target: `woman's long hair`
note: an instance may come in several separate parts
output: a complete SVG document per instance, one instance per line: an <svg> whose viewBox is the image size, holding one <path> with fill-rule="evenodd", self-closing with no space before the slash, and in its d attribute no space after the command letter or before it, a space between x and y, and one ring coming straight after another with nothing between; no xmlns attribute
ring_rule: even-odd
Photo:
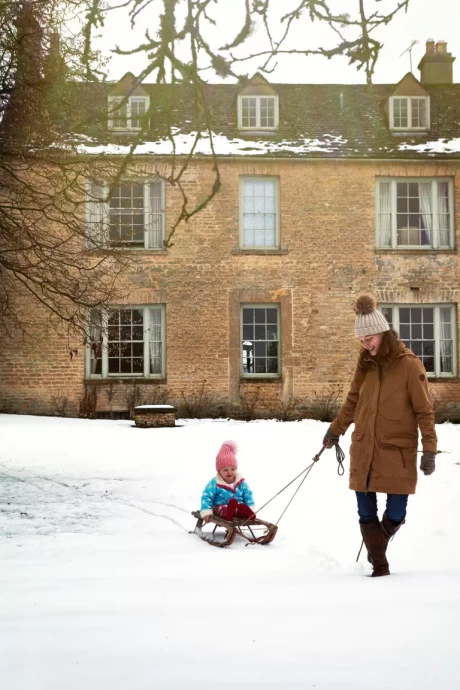
<svg viewBox="0 0 460 690"><path fill-rule="evenodd" d="M363 348L361 351L359 358L359 368L364 371L369 369L376 363L380 365L393 362L398 355L402 344L397 333L394 329L390 329L382 334L382 340L377 355L369 360L369 353Z"/></svg>

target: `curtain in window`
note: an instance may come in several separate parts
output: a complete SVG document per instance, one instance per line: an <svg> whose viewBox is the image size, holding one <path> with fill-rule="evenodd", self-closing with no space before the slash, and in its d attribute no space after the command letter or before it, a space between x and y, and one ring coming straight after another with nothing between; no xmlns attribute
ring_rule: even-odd
<svg viewBox="0 0 460 690"><path fill-rule="evenodd" d="M160 181L150 182L149 188L150 202L150 211L148 221L148 225L149 241L148 246L152 248L163 248L163 218L164 214L162 194L162 182Z"/></svg>
<svg viewBox="0 0 460 690"><path fill-rule="evenodd" d="M102 316L99 310L94 309L91 311L89 340L90 354L90 373L93 375L102 373L101 365L102 361Z"/></svg>
<svg viewBox="0 0 460 690"><path fill-rule="evenodd" d="M441 373L453 373L452 350L452 336L451 313L451 309L448 307L440 307L440 345L441 367Z"/></svg>
<svg viewBox="0 0 460 690"><path fill-rule="evenodd" d="M90 247L97 247L104 243L107 219L105 198L107 193L106 185L101 181L89 180L86 187L87 195L85 207L86 213L86 233L87 245Z"/></svg>
<svg viewBox="0 0 460 690"><path fill-rule="evenodd" d="M419 183L420 210L422 218L422 225L425 235L425 239L422 231L421 238L421 244L432 244L432 186L430 182L426 183Z"/></svg>
<svg viewBox="0 0 460 690"><path fill-rule="evenodd" d="M162 344L161 321L161 309L158 308L149 310L150 320L149 348L150 360L150 373L161 375L162 371Z"/></svg>
<svg viewBox="0 0 460 690"><path fill-rule="evenodd" d="M449 187L447 182L439 182L437 185L437 195L438 217L439 240L438 243L440 247L450 247L450 229L449 206L449 198L448 194Z"/></svg>
<svg viewBox="0 0 460 690"><path fill-rule="evenodd" d="M379 190L379 247L387 247L391 246L391 221L392 217L390 183L386 182L381 182Z"/></svg>

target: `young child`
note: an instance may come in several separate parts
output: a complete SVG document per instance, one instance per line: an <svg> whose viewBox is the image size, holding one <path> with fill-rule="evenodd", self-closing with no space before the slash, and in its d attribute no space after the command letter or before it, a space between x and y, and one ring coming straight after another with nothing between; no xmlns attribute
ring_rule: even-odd
<svg viewBox="0 0 460 690"><path fill-rule="evenodd" d="M218 473L206 486L203 492L201 502L201 515L206 523L209 522L213 513L225 520L232 521L233 517L246 518L255 518L253 494L245 480L237 471L238 465L236 457L237 447L233 441L226 441L222 445L216 457L216 469Z"/></svg>

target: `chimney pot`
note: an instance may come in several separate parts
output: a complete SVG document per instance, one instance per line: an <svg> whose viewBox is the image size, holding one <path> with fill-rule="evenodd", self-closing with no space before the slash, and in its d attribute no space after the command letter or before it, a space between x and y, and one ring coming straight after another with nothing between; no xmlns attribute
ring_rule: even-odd
<svg viewBox="0 0 460 690"><path fill-rule="evenodd" d="M430 38L426 41L426 54L429 55L435 54L435 43L434 39Z"/></svg>
<svg viewBox="0 0 460 690"><path fill-rule="evenodd" d="M446 54L447 52L447 42L442 40L436 43L436 54Z"/></svg>

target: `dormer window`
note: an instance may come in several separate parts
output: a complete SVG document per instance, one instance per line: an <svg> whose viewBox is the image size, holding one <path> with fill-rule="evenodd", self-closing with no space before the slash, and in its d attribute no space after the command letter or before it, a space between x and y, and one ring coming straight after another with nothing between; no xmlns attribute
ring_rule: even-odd
<svg viewBox="0 0 460 690"><path fill-rule="evenodd" d="M243 95L238 96L238 111L239 129L246 130L277 130L279 117L278 112L278 96Z"/></svg>
<svg viewBox="0 0 460 690"><path fill-rule="evenodd" d="M120 130L137 130L141 129L143 119L148 111L149 105L149 96L138 96L124 97L109 97L109 128Z"/></svg>
<svg viewBox="0 0 460 690"><path fill-rule="evenodd" d="M429 129L429 97L423 96L410 97L402 96L395 96L390 98L390 126L392 130L419 131L424 131Z"/></svg>

